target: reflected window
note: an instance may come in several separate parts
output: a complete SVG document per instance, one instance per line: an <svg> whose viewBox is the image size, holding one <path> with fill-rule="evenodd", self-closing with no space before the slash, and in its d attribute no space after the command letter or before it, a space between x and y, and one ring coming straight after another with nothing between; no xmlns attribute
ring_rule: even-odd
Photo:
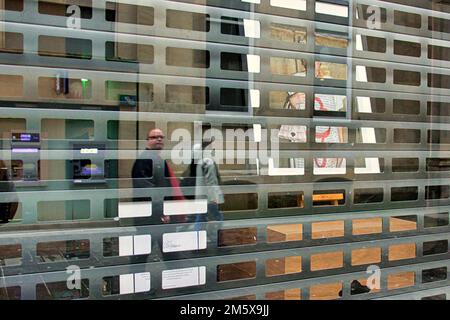
<svg viewBox="0 0 450 320"><path fill-rule="evenodd" d="M133 43L119 42L115 42L107 41L105 44L105 56L106 60L111 61L137 63L153 64L154 58L154 49L152 45L148 45Z"/></svg>
<svg viewBox="0 0 450 320"><path fill-rule="evenodd" d="M256 55L225 52L221 52L221 69L224 70L237 71L241 71L253 73L260 73L260 56Z"/></svg>
<svg viewBox="0 0 450 320"><path fill-rule="evenodd" d="M396 25L414 28L421 28L421 15L402 11L394 10L394 24Z"/></svg>
<svg viewBox="0 0 450 320"><path fill-rule="evenodd" d="M432 116L450 116L450 103L445 102L429 101L427 103L427 115Z"/></svg>
<svg viewBox="0 0 450 320"><path fill-rule="evenodd" d="M196 68L209 68L210 62L210 52L206 50L168 47L166 50L166 64L169 66L187 67Z"/></svg>
<svg viewBox="0 0 450 320"><path fill-rule="evenodd" d="M319 126L315 126L315 142L318 143L347 143L348 141L348 128L344 127Z"/></svg>
<svg viewBox="0 0 450 320"><path fill-rule="evenodd" d="M432 16L429 16L428 19L428 30L432 30L433 31L449 33L450 27L450 19L446 19Z"/></svg>
<svg viewBox="0 0 450 320"><path fill-rule="evenodd" d="M249 228L241 228L221 230L218 231L218 247L228 247L246 245L252 245L256 244L257 240L257 228L253 227Z"/></svg>
<svg viewBox="0 0 450 320"><path fill-rule="evenodd" d="M356 76L356 78L355 76L357 82L364 82L385 83L386 81L386 69L382 68L372 67L357 65L355 70Z"/></svg>
<svg viewBox="0 0 450 320"><path fill-rule="evenodd" d="M22 54L23 52L23 34L21 33L9 32L5 32L1 31L0 34L0 52L5 53L11 53Z"/></svg>
<svg viewBox="0 0 450 320"><path fill-rule="evenodd" d="M377 128L361 127L356 130L356 143L363 144L368 144L385 143L386 141L386 129L384 128Z"/></svg>
<svg viewBox="0 0 450 320"><path fill-rule="evenodd" d="M328 79L339 80L347 80L347 65L343 64L335 63L320 61L316 61L315 64L315 77L322 80Z"/></svg>
<svg viewBox="0 0 450 320"><path fill-rule="evenodd" d="M355 45L355 49L358 51L365 51L374 52L385 53L386 51L386 39L382 38L364 35L360 34L356 34L355 41L356 39Z"/></svg>
<svg viewBox="0 0 450 320"><path fill-rule="evenodd" d="M420 113L420 101L416 100L415 100L394 99L393 102L393 113L396 114L403 114L416 115Z"/></svg>
<svg viewBox="0 0 450 320"><path fill-rule="evenodd" d="M407 56L414 57L420 57L421 55L421 44L419 43L403 41L398 40L394 40L394 54L397 55Z"/></svg>
<svg viewBox="0 0 450 320"><path fill-rule="evenodd" d="M347 97L343 95L318 94L314 94L314 110L322 112L347 112Z"/></svg>
<svg viewBox="0 0 450 320"><path fill-rule="evenodd" d="M302 77L306 77L307 68L306 65L307 63L305 59L284 58L282 57L271 57L270 60L271 73L275 75L295 76Z"/></svg>
<svg viewBox="0 0 450 320"><path fill-rule="evenodd" d="M303 207L303 192L279 192L275 193L268 193L268 209L286 208L290 208Z"/></svg>
<svg viewBox="0 0 450 320"><path fill-rule="evenodd" d="M333 32L325 30L316 30L315 33L315 44L318 46L322 46L336 48L347 48L348 44L348 37L346 34Z"/></svg>
<svg viewBox="0 0 450 320"><path fill-rule="evenodd" d="M79 100L83 99L86 100L92 98L92 82L90 79L80 78L68 78L68 74L62 72L52 77L39 77L38 84L38 92L40 97L45 98L49 100L54 99L63 100L70 100L74 99Z"/></svg>
<svg viewBox="0 0 450 320"><path fill-rule="evenodd" d="M440 74L428 73L427 76L427 80L428 87L435 88L450 89L450 76L445 74Z"/></svg>
<svg viewBox="0 0 450 320"><path fill-rule="evenodd" d="M403 70L394 70L394 84L404 85L411 86L420 86L421 82L421 76L420 72L409 71Z"/></svg>
<svg viewBox="0 0 450 320"><path fill-rule="evenodd" d="M68 241L64 241L42 242L37 244L37 255L43 263L52 262L74 260L85 259L89 258L90 254L90 240L69 240Z"/></svg>
<svg viewBox="0 0 450 320"><path fill-rule="evenodd" d="M345 190L321 190L319 191L314 191L313 194L313 205L316 206L334 206L343 205L345 202Z"/></svg>
<svg viewBox="0 0 450 320"><path fill-rule="evenodd" d="M217 265L217 281L220 282L236 280L240 280L249 279L256 277L256 261L250 261L246 262Z"/></svg>
<svg viewBox="0 0 450 320"><path fill-rule="evenodd" d="M60 16L70 16L73 14L73 10L68 10L72 5L76 5L80 9L81 18L86 19L92 19L92 0L39 0L38 9L40 14L44 14ZM18 2L22 1L13 0L11 1Z"/></svg>
<svg viewBox="0 0 450 320"><path fill-rule="evenodd" d="M136 107L138 101L147 102L152 102L154 97L153 87L152 83L139 82L135 82L115 81L109 80L105 82L105 99L108 100L113 101L118 104L125 107Z"/></svg>
<svg viewBox="0 0 450 320"><path fill-rule="evenodd" d="M305 45L307 40L307 31L306 27L302 27L279 24L272 23L270 26L271 38L281 41L295 43Z"/></svg>
<svg viewBox="0 0 450 320"><path fill-rule="evenodd" d="M391 201L414 201L418 199L418 187L412 186L407 186L403 187L395 187L391 188Z"/></svg>
<svg viewBox="0 0 450 320"><path fill-rule="evenodd" d="M225 194L225 202L220 205L220 210L225 211L232 211L249 210L253 210L257 209L258 205L258 195L254 193L243 193L241 194Z"/></svg>
<svg viewBox="0 0 450 320"><path fill-rule="evenodd" d="M383 202L383 188L367 188L363 189L354 189L354 204L379 203L378 202Z"/></svg>
<svg viewBox="0 0 450 320"><path fill-rule="evenodd" d="M23 76L16 75L12 75L0 74L0 97L22 97L23 95L24 89Z"/></svg>
<svg viewBox="0 0 450 320"><path fill-rule="evenodd" d="M287 91L270 91L269 98L269 107L272 109L298 110L306 110L306 94L302 92Z"/></svg>
<svg viewBox="0 0 450 320"><path fill-rule="evenodd" d="M12 244L10 245L0 245L0 266L8 267L11 266L17 266L22 264L22 246L19 244Z"/></svg>
<svg viewBox="0 0 450 320"><path fill-rule="evenodd" d="M437 267L439 268L426 269L422 271L422 283L426 283L445 280L447 279L447 267Z"/></svg>
<svg viewBox="0 0 450 320"><path fill-rule="evenodd" d="M392 232L400 232L416 230L417 228L417 216L415 215L408 215L406 216L398 216L390 217L389 220L389 231Z"/></svg>
<svg viewBox="0 0 450 320"><path fill-rule="evenodd" d="M81 289L68 289L66 281L55 282L39 283L36 286L36 300L69 300L76 299L85 298L89 297L89 279L81 279Z"/></svg>
<svg viewBox="0 0 450 320"><path fill-rule="evenodd" d="M439 60L450 61L450 48L438 46L428 45L428 59L434 59Z"/></svg>
<svg viewBox="0 0 450 320"><path fill-rule="evenodd" d="M39 55L44 56L81 59L92 59L92 40L75 38L68 38L51 36L47 36L39 35Z"/></svg>
<svg viewBox="0 0 450 320"><path fill-rule="evenodd" d="M210 28L210 16L207 14L190 12L175 10L168 9L166 12L166 27L171 28L188 30L205 32L209 32Z"/></svg>
<svg viewBox="0 0 450 320"><path fill-rule="evenodd" d="M19 286L12 286L6 287L0 286L0 300L21 300L21 287Z"/></svg>
<svg viewBox="0 0 450 320"><path fill-rule="evenodd" d="M154 23L154 8L147 6L134 5L116 2L111 2L107 1L106 6L105 15L106 21L122 23L135 24L139 25L152 26Z"/></svg>
<svg viewBox="0 0 450 320"><path fill-rule="evenodd" d="M442 212L444 213L426 214L424 217L424 228L432 228L445 226L449 225L449 214L446 212Z"/></svg>
<svg viewBox="0 0 450 320"><path fill-rule="evenodd" d="M383 173L384 171L384 158L366 158L356 157L354 160L355 165L354 170L355 174L374 174Z"/></svg>
<svg viewBox="0 0 450 320"><path fill-rule="evenodd" d="M166 103L191 104L209 104L209 88L207 87L196 86L176 85L166 85Z"/></svg>
<svg viewBox="0 0 450 320"><path fill-rule="evenodd" d="M76 220L89 219L90 215L90 200L68 200L66 201L42 201L38 202L37 211L38 217L38 221L45 221L68 220Z"/></svg>
<svg viewBox="0 0 450 320"><path fill-rule="evenodd" d="M260 25L259 21L247 19L237 18L232 17L222 16L221 31L222 34L225 34L237 36L243 36L251 38L260 38Z"/></svg>

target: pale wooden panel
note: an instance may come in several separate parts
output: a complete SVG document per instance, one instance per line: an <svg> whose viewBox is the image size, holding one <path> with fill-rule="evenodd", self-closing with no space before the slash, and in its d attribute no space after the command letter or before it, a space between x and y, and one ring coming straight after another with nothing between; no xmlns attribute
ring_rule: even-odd
<svg viewBox="0 0 450 320"><path fill-rule="evenodd" d="M381 262L381 248L365 248L363 249L357 249L352 251L351 258L351 264L354 265L361 265L368 264L377 263Z"/></svg>
<svg viewBox="0 0 450 320"><path fill-rule="evenodd" d="M368 234L381 233L382 231L382 219L380 218L370 218L368 219L356 219L351 222L353 222L352 227L352 231L353 235L361 235Z"/></svg>
<svg viewBox="0 0 450 320"><path fill-rule="evenodd" d="M342 283L334 283L330 284L320 284L310 287L310 300L328 300L337 299L341 296L339 296L339 292L341 291L343 286Z"/></svg>
<svg viewBox="0 0 450 320"><path fill-rule="evenodd" d="M328 253L323 253L311 255L311 271L316 271L321 270L341 268L343 267L343 252L330 252Z"/></svg>
<svg viewBox="0 0 450 320"><path fill-rule="evenodd" d="M312 223L312 239L331 238L339 237L343 237L344 235L344 221L332 221L330 222L322 222Z"/></svg>
<svg viewBox="0 0 450 320"><path fill-rule="evenodd" d="M276 225L267 227L267 242L277 242L294 241L298 241L302 240L302 224L288 224L286 225Z"/></svg>
<svg viewBox="0 0 450 320"><path fill-rule="evenodd" d="M400 273L392 274L388 275L387 283L388 289L389 290L397 289L416 285L415 284L415 273L413 272L404 272Z"/></svg>
<svg viewBox="0 0 450 320"><path fill-rule="evenodd" d="M407 259L415 258L416 256L416 247L415 243L410 243L412 244L403 244L393 245L389 246L389 261L393 261Z"/></svg>
<svg viewBox="0 0 450 320"><path fill-rule="evenodd" d="M411 221L399 218L392 217L389 219L390 227L390 231L393 232L407 231L412 230L416 230L417 228L417 222L413 221Z"/></svg>

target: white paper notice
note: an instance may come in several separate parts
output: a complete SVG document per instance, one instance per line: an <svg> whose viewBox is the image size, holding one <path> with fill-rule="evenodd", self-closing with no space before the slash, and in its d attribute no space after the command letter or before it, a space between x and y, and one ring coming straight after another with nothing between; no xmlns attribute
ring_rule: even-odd
<svg viewBox="0 0 450 320"><path fill-rule="evenodd" d="M152 203L150 202L121 202L123 203L119 203L119 208L118 206L119 214L119 218L143 217L150 217L152 214Z"/></svg>
<svg viewBox="0 0 450 320"><path fill-rule="evenodd" d="M120 294L129 294L134 292L134 279L133 274L123 274L125 275L120 275L120 281L119 279L120 287Z"/></svg>
<svg viewBox="0 0 450 320"><path fill-rule="evenodd" d="M196 267L170 270L166 270L162 272L162 289L169 289L185 287L193 286L202 285L206 283L206 269L205 265L200 267Z"/></svg>
<svg viewBox="0 0 450 320"><path fill-rule="evenodd" d="M151 235L137 235L135 236L134 237L134 255L138 255L149 254L151 253Z"/></svg>
<svg viewBox="0 0 450 320"><path fill-rule="evenodd" d="M261 142L262 140L262 128L261 124L253 124L254 140L256 142Z"/></svg>
<svg viewBox="0 0 450 320"><path fill-rule="evenodd" d="M169 233L163 234L163 252L174 252L194 250L199 250L206 249L207 245L207 231L193 231L191 232L185 232Z"/></svg>
<svg viewBox="0 0 450 320"><path fill-rule="evenodd" d="M260 91L255 89L250 89L250 103L252 108L259 108L260 106Z"/></svg>
<svg viewBox="0 0 450 320"><path fill-rule="evenodd" d="M364 66L357 65L356 68L356 81L361 82L368 82L367 71L366 67Z"/></svg>
<svg viewBox="0 0 450 320"><path fill-rule="evenodd" d="M134 280L135 286L134 292L137 293L142 292L146 292L150 291L151 286L150 277L150 272L145 272L141 273L136 273L134 276L135 282Z"/></svg>
<svg viewBox="0 0 450 320"><path fill-rule="evenodd" d="M253 73L259 73L260 71L260 57L259 55L255 55L247 54L247 60L248 72Z"/></svg>
<svg viewBox="0 0 450 320"><path fill-rule="evenodd" d="M207 199L200 199L198 200L178 200L164 201L164 215L174 215L195 214L202 214L207 213Z"/></svg>
<svg viewBox="0 0 450 320"><path fill-rule="evenodd" d="M327 3L321 2L316 2L316 12L318 13L337 16L344 17L348 17L348 7L346 6Z"/></svg>
<svg viewBox="0 0 450 320"><path fill-rule="evenodd" d="M258 21L246 19L244 19L244 33L246 37L255 38L260 38L260 22Z"/></svg>
<svg viewBox="0 0 450 320"><path fill-rule="evenodd" d="M119 256L128 256L133 255L133 236L121 236L123 237L119 237Z"/></svg>
<svg viewBox="0 0 450 320"><path fill-rule="evenodd" d="M306 0L270 0L270 5L284 8L299 10L306 11Z"/></svg>

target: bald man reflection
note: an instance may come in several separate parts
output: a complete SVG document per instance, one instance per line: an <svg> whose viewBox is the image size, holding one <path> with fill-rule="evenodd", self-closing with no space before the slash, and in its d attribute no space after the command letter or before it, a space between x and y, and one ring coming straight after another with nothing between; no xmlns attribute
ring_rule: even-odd
<svg viewBox="0 0 450 320"><path fill-rule="evenodd" d="M163 131L157 128L149 131L147 135L147 145L146 150L153 151L148 155L144 155L135 161L132 169L133 187L136 188L161 188L160 191L164 193L165 197L172 197L176 200L184 200L184 197L181 191L179 183L167 161L161 158L160 151L164 149L164 143L165 137ZM170 216L164 216L162 212L158 212L158 215L163 223L170 223ZM143 200L151 200L149 199L140 199ZM178 218L176 221L180 222Z"/></svg>

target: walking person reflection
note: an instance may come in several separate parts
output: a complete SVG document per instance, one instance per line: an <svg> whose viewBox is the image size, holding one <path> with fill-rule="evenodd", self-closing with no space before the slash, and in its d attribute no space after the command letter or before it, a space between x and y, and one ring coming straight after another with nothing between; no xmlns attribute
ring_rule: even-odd
<svg viewBox="0 0 450 320"><path fill-rule="evenodd" d="M219 208L220 204L224 203L224 196L220 186L221 181L218 169L216 164L212 158L205 156L203 151L213 140L202 143L196 144L193 147L193 158L190 164L188 178L195 180L195 199L207 199L207 214L197 214L195 222L195 231L199 230L202 222L213 221L223 221L223 214Z"/></svg>

